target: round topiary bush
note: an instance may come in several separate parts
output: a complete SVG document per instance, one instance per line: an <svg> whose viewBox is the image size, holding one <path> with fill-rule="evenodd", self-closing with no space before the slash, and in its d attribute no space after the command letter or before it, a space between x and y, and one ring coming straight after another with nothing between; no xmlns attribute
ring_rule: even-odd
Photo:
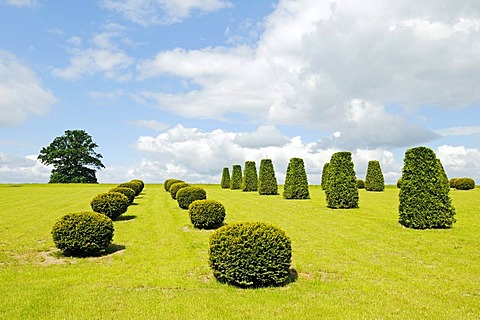
<svg viewBox="0 0 480 320"><path fill-rule="evenodd" d="M194 227L201 229L211 229L219 227L223 222L225 218L226 212L225 208L220 202L213 200L209 200L198 200L194 201L190 204L188 208L190 219Z"/></svg>
<svg viewBox="0 0 480 320"><path fill-rule="evenodd" d="M258 186L258 191L260 195L278 195L278 186L272 161L271 159L262 159L260 163L259 175Z"/></svg>
<svg viewBox="0 0 480 320"><path fill-rule="evenodd" d="M136 192L134 189L126 187L117 187L110 189L109 192L116 192L120 193L124 195L128 198L130 204L133 203L133 202L135 198Z"/></svg>
<svg viewBox="0 0 480 320"><path fill-rule="evenodd" d="M365 182L363 180L359 179L357 179L357 185L358 189L365 189Z"/></svg>
<svg viewBox="0 0 480 320"><path fill-rule="evenodd" d="M142 188L140 184L133 182L126 182L118 185L117 187L121 187L133 189L135 192L135 196L138 196L142 190Z"/></svg>
<svg viewBox="0 0 480 320"><path fill-rule="evenodd" d="M168 179L165 184L165 190L169 192L170 190L170 188L173 184L181 182L185 182L185 181L177 179Z"/></svg>
<svg viewBox="0 0 480 320"><path fill-rule="evenodd" d="M172 184L169 189L172 199L176 200L176 195L179 190L183 188L191 186L190 185L190 184L183 182L179 182Z"/></svg>
<svg viewBox="0 0 480 320"><path fill-rule="evenodd" d="M450 188L455 188L456 180L459 178L451 178L449 181Z"/></svg>
<svg viewBox="0 0 480 320"><path fill-rule="evenodd" d="M383 191L385 187L384 177L381 168L380 164L378 160L371 160L368 164L366 177L365 182L365 189L368 191L377 191L375 192Z"/></svg>
<svg viewBox="0 0 480 320"><path fill-rule="evenodd" d="M76 256L85 256L98 255L108 247L112 240L114 232L114 226L112 220L105 215L93 212L81 212L68 214L59 219L54 225L51 232L55 246L66 254Z"/></svg>
<svg viewBox="0 0 480 320"><path fill-rule="evenodd" d="M214 275L218 281L246 288L284 285L289 279L292 250L290 240L286 235L284 231L272 225L261 222L245 222L226 225L218 229L209 238L209 263Z"/></svg>
<svg viewBox="0 0 480 320"><path fill-rule="evenodd" d="M104 214L113 220L115 220L121 215L126 212L130 203L127 197L120 193L114 192L105 193L99 194L92 199L90 204L93 211Z"/></svg>
<svg viewBox="0 0 480 320"><path fill-rule="evenodd" d="M230 187L230 176L228 167L224 167L222 171L221 184L221 188L225 189L229 189Z"/></svg>
<svg viewBox="0 0 480 320"><path fill-rule="evenodd" d="M470 190L475 188L475 182L473 179L469 178L457 178L454 184L456 189L459 190Z"/></svg>
<svg viewBox="0 0 480 320"><path fill-rule="evenodd" d="M145 186L145 185L143 181L143 180L138 179L134 179L130 181L130 183L134 183L138 184L140 189L140 193L139 194L142 192Z"/></svg>
<svg viewBox="0 0 480 320"><path fill-rule="evenodd" d="M184 209L188 209L189 206L193 201L198 200L205 200L207 197L206 192L203 188L192 186L188 187L186 187L179 190L176 195L177 201L179 205L180 208Z"/></svg>
<svg viewBox="0 0 480 320"><path fill-rule="evenodd" d="M286 176L284 186L283 199L310 199L309 190L308 180L304 165L303 159L299 158L291 158L287 168Z"/></svg>
<svg viewBox="0 0 480 320"><path fill-rule="evenodd" d="M402 180L403 179L399 178L396 183L397 188L399 188L400 189L402 184Z"/></svg>

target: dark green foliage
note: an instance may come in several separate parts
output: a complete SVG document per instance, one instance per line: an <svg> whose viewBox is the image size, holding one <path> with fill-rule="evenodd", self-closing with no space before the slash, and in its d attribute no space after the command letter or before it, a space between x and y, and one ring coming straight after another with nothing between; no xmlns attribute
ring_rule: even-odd
<svg viewBox="0 0 480 320"><path fill-rule="evenodd" d="M343 209L358 208L359 197L358 194L357 180L352 160L351 153L346 151L335 153L332 155L328 169L328 176L327 187L325 191L326 194L327 206L336 209Z"/></svg>
<svg viewBox="0 0 480 320"><path fill-rule="evenodd" d="M285 284L289 278L289 270L291 262L291 242L283 230L271 225L261 222L232 223L222 227L209 236L209 263L214 275L218 281L246 288L273 286L279 286Z"/></svg>
<svg viewBox="0 0 480 320"><path fill-rule="evenodd" d="M449 184L451 188L455 188L456 186L456 181L459 179L457 178L452 178L449 180Z"/></svg>
<svg viewBox="0 0 480 320"><path fill-rule="evenodd" d="M402 179L400 178L398 179L396 184L397 188L401 188L402 183Z"/></svg>
<svg viewBox="0 0 480 320"><path fill-rule="evenodd" d="M193 201L198 200L205 200L207 197L206 192L203 188L192 186L188 187L182 188L177 192L176 196L179 207L183 209L188 209L189 206Z"/></svg>
<svg viewBox="0 0 480 320"><path fill-rule="evenodd" d="M253 161L246 161L245 163L243 180L242 181L242 187L243 191L248 192L253 192L258 190L258 179L256 167L256 163Z"/></svg>
<svg viewBox="0 0 480 320"><path fill-rule="evenodd" d="M137 196L143 191L144 187L145 186L143 181L138 179L134 179L129 182L132 183L139 185L138 186L139 191L137 195Z"/></svg>
<svg viewBox="0 0 480 320"><path fill-rule="evenodd" d="M364 189L365 187L365 182L363 180L359 179L357 179L357 188L360 189Z"/></svg>
<svg viewBox="0 0 480 320"><path fill-rule="evenodd" d="M47 147L42 148L38 157L41 162L46 165L51 165L55 168L52 171L49 183L97 183L97 179L95 173L97 169L106 168L101 161L102 155L94 151L99 146L94 143L91 136L83 130L66 130L63 136L58 137Z"/></svg>
<svg viewBox="0 0 480 320"><path fill-rule="evenodd" d="M77 256L87 256L98 255L108 247L112 240L114 232L114 228L112 220L105 215L93 212L81 212L68 214L59 219L54 225L51 232L55 246L66 254Z"/></svg>
<svg viewBox="0 0 480 320"><path fill-rule="evenodd" d="M455 210L452 205L449 195L449 188L448 179L439 160L431 149L424 147L416 147L406 151L404 161L404 166L402 172L402 182L399 195L399 222L406 227L418 229L437 228L450 228L455 221Z"/></svg>
<svg viewBox="0 0 480 320"><path fill-rule="evenodd" d="M131 182L126 182L118 185L117 187L123 187L133 189L135 192L135 196L138 196L142 190L143 189L141 185L139 183Z"/></svg>
<svg viewBox="0 0 480 320"><path fill-rule="evenodd" d="M278 186L272 161L271 159L262 159L260 163L259 176L258 187L258 191L260 195L278 195Z"/></svg>
<svg viewBox="0 0 480 320"><path fill-rule="evenodd" d="M198 200L194 201L190 204L188 208L190 219L194 227L201 229L213 229L218 227L223 224L225 218L226 212L225 208L220 202L213 200L209 200Z"/></svg>
<svg viewBox="0 0 480 320"><path fill-rule="evenodd" d="M322 190L326 190L328 182L328 170L330 163L328 163L328 162L324 164L322 174L321 180L321 184Z"/></svg>
<svg viewBox="0 0 480 320"><path fill-rule="evenodd" d="M190 185L190 184L183 182L179 182L172 184L169 189L172 199L176 200L176 195L179 190L183 188L191 186Z"/></svg>
<svg viewBox="0 0 480 320"><path fill-rule="evenodd" d="M303 159L299 158L291 158L287 169L284 187L283 198L286 199L310 199L309 193L307 175L304 167L304 163Z"/></svg>
<svg viewBox="0 0 480 320"><path fill-rule="evenodd" d="M242 179L242 172L241 165L233 165L232 170L232 177L230 183L230 188L233 190L237 190L241 189Z"/></svg>
<svg viewBox="0 0 480 320"><path fill-rule="evenodd" d="M130 203L127 197L120 193L114 192L105 193L99 194L92 199L90 204L93 211L104 214L111 219L115 220L121 215L126 212Z"/></svg>
<svg viewBox="0 0 480 320"><path fill-rule="evenodd" d="M223 168L221 182L221 188L226 189L230 188L230 175L228 167L224 167L226 168Z"/></svg>
<svg viewBox="0 0 480 320"><path fill-rule="evenodd" d="M135 190L132 189L127 187L117 187L110 189L109 192L116 192L120 193L124 195L128 198L130 205L134 201L136 193L135 194Z"/></svg>
<svg viewBox="0 0 480 320"><path fill-rule="evenodd" d="M469 178L457 178L455 181L455 188L458 190L470 190L475 188L475 182L473 179Z"/></svg>
<svg viewBox="0 0 480 320"><path fill-rule="evenodd" d="M169 192L170 190L171 185L173 185L175 183L181 182L185 182L185 181L177 179L169 179L167 180L166 180L164 184L165 190Z"/></svg>
<svg viewBox="0 0 480 320"><path fill-rule="evenodd" d="M375 191L379 192L384 190L385 186L384 182L384 178L379 161L375 160L371 160L368 164L366 177L365 182L365 189L368 191Z"/></svg>

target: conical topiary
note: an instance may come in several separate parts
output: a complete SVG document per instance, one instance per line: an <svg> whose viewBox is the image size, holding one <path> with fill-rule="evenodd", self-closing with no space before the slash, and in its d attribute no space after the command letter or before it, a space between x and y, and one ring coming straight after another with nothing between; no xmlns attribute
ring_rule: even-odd
<svg viewBox="0 0 480 320"><path fill-rule="evenodd" d="M243 180L242 181L242 190L246 192L250 192L257 191L258 189L258 179L256 167L256 163L253 161L246 161L245 163Z"/></svg>
<svg viewBox="0 0 480 320"><path fill-rule="evenodd" d="M332 155L328 169L328 175L327 188L325 189L327 204L328 207L336 209L341 209L358 208L359 197L358 194L357 178L354 169L354 165L352 161L351 153L346 151L335 153Z"/></svg>
<svg viewBox="0 0 480 320"><path fill-rule="evenodd" d="M271 159L262 159L260 163L259 179L258 184L258 191L260 195L278 195L278 186L272 161Z"/></svg>
<svg viewBox="0 0 480 320"><path fill-rule="evenodd" d="M455 222L455 210L451 203L449 195L449 189L448 179L441 163L436 157L434 151L426 147L416 147L406 151L404 161L404 166L402 172L402 181L399 196L399 222L406 227L418 229L437 228L450 228Z"/></svg>
<svg viewBox="0 0 480 320"><path fill-rule="evenodd" d="M322 174L321 180L321 184L322 190L326 190L328 181L328 172L329 164L328 162L324 164Z"/></svg>
<svg viewBox="0 0 480 320"><path fill-rule="evenodd" d="M232 177L230 181L230 189L234 190L238 190L241 189L242 179L242 172L241 165L233 165L232 168Z"/></svg>
<svg viewBox="0 0 480 320"><path fill-rule="evenodd" d="M230 188L230 176L228 167L224 167L226 168L223 168L221 182L221 188L226 189Z"/></svg>
<svg viewBox="0 0 480 320"><path fill-rule="evenodd" d="M291 158L287 169L284 187L283 198L286 199L308 199L310 198L309 194L308 181L306 172L304 167L304 163L303 159L299 158Z"/></svg>
<svg viewBox="0 0 480 320"><path fill-rule="evenodd" d="M384 178L380 165L379 161L375 160L371 160L368 164L366 177L365 182L365 189L368 191L383 191L385 187L384 182Z"/></svg>

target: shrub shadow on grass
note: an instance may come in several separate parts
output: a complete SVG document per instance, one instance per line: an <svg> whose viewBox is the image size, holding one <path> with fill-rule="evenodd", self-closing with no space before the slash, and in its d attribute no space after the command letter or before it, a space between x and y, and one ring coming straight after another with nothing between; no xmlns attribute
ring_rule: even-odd
<svg viewBox="0 0 480 320"><path fill-rule="evenodd" d="M134 219L138 216L132 215L123 215L119 216L115 221L117 222L122 221L129 221Z"/></svg>
<svg viewBox="0 0 480 320"><path fill-rule="evenodd" d="M73 254L67 251L63 251L59 250L50 254L53 257L57 259L68 258L95 258L108 256L124 250L126 249L125 245L118 244L114 244L112 243L104 250L97 254L87 255L85 255Z"/></svg>

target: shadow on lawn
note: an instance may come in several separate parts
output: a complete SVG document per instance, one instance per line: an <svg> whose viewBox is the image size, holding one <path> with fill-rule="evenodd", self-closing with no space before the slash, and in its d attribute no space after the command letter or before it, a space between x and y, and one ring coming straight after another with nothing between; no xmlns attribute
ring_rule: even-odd
<svg viewBox="0 0 480 320"><path fill-rule="evenodd" d="M129 221L134 219L138 216L132 215L122 215L115 220L116 222L123 221Z"/></svg>

